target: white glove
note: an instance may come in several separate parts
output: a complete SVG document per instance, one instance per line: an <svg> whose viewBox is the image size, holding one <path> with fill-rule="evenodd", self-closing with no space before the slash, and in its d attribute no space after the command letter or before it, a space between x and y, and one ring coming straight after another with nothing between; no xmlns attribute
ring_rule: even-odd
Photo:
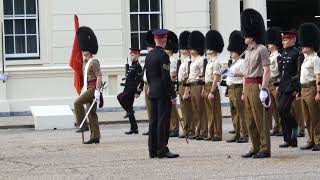
<svg viewBox="0 0 320 180"><path fill-rule="evenodd" d="M96 89L94 93L95 99L96 102L100 100L100 91Z"/></svg>
<svg viewBox="0 0 320 180"><path fill-rule="evenodd" d="M262 88L259 95L261 101L264 107L269 107L271 103L271 100L269 96L268 90L264 88ZM269 99L267 103L266 101L268 97L269 97Z"/></svg>
<svg viewBox="0 0 320 180"><path fill-rule="evenodd" d="M141 96L139 94L135 94L135 98L139 98Z"/></svg>
<svg viewBox="0 0 320 180"><path fill-rule="evenodd" d="M235 71L227 67L224 67L223 69L222 67L220 71L221 75L233 77L235 75Z"/></svg>
<svg viewBox="0 0 320 180"><path fill-rule="evenodd" d="M0 81L6 81L7 79L7 75L1 74L0 75Z"/></svg>

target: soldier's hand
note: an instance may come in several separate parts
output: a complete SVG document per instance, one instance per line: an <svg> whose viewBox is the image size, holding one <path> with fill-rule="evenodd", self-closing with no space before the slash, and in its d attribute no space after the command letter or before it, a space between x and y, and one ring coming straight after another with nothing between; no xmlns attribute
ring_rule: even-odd
<svg viewBox="0 0 320 180"><path fill-rule="evenodd" d="M175 105L176 103L176 98L172 99L171 100L172 104Z"/></svg>
<svg viewBox="0 0 320 180"><path fill-rule="evenodd" d="M315 97L315 101L318 101L319 103L320 99L320 93L317 93Z"/></svg>
<svg viewBox="0 0 320 180"><path fill-rule="evenodd" d="M211 93L209 93L208 98L209 100L213 100L214 99L214 95Z"/></svg>
<svg viewBox="0 0 320 180"><path fill-rule="evenodd" d="M139 98L141 96L139 94L135 94L135 98Z"/></svg>
<svg viewBox="0 0 320 180"><path fill-rule="evenodd" d="M242 101L244 101L244 93L242 93L241 98Z"/></svg>

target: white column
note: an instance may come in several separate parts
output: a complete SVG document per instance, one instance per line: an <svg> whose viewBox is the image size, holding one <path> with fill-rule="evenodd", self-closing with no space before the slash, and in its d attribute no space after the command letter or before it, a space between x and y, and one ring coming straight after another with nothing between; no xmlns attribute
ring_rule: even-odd
<svg viewBox="0 0 320 180"><path fill-rule="evenodd" d="M260 12L265 22L265 26L267 27L267 7L266 0L243 0L243 5L244 9L251 8L252 8Z"/></svg>
<svg viewBox="0 0 320 180"><path fill-rule="evenodd" d="M176 26L176 2L171 0L164 0L162 1L163 3L162 9L163 13L163 28L170 30L176 33L177 33Z"/></svg>

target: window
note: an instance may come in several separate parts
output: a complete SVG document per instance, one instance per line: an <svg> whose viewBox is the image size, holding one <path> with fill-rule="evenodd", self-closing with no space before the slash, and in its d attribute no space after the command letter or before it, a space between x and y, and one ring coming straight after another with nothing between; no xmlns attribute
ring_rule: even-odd
<svg viewBox="0 0 320 180"><path fill-rule="evenodd" d="M37 0L3 0L4 10L4 24L5 46L5 56L7 60L21 59L32 58L39 58L39 40L38 17L38 5Z"/></svg>
<svg viewBox="0 0 320 180"><path fill-rule="evenodd" d="M131 36L131 47L134 48L138 48L142 50L146 50L146 46L145 42L146 32L150 29L158 29L162 27L162 1L160 0L130 0L130 14ZM142 51L143 54L147 51Z"/></svg>

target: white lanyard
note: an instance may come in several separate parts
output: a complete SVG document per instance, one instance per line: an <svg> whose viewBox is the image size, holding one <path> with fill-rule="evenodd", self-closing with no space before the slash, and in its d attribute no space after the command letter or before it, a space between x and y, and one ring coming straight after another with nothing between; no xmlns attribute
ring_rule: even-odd
<svg viewBox="0 0 320 180"><path fill-rule="evenodd" d="M82 93L86 91L87 89L88 74L89 66L93 59L93 57L91 57L87 63L86 62L84 73L84 85Z"/></svg>

